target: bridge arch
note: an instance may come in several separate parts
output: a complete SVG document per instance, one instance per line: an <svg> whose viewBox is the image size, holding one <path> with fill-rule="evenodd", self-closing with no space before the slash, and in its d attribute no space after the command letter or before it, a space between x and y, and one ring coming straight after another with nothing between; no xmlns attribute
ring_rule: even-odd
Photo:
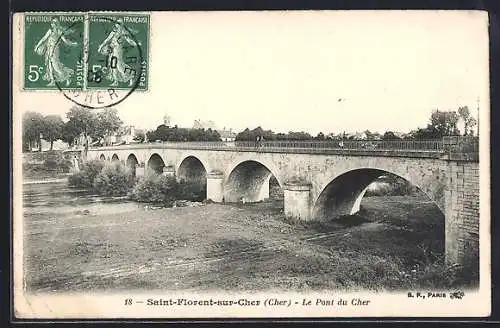
<svg viewBox="0 0 500 328"><path fill-rule="evenodd" d="M179 181L193 182L201 184L206 185L207 168L199 158L193 155L189 155L184 158L180 163L176 172L176 176Z"/></svg>
<svg viewBox="0 0 500 328"><path fill-rule="evenodd" d="M224 182L224 199L228 202L238 202L244 200L247 202L257 202L269 198L269 186L271 178L274 177L282 189L283 185L280 180L279 176L266 165L257 160L243 160L232 167Z"/></svg>
<svg viewBox="0 0 500 328"><path fill-rule="evenodd" d="M135 154L129 154L126 161L126 164L130 169L134 177L136 174L136 169L139 163Z"/></svg>
<svg viewBox="0 0 500 328"><path fill-rule="evenodd" d="M351 215L357 213L360 209L361 201L368 188L373 182L382 177L388 175L393 175L405 180L414 186L436 205L444 216L443 208L440 205L435 196L427 192L418 184L406 177L389 171L376 168L358 168L342 173L331 180L322 188L320 193L313 203L312 211L311 215L312 219L323 220L330 218L346 215Z"/></svg>
<svg viewBox="0 0 500 328"><path fill-rule="evenodd" d="M101 153L99 159L102 161L106 161L106 157L105 154Z"/></svg>
<svg viewBox="0 0 500 328"><path fill-rule="evenodd" d="M162 158L159 154L155 153L153 153L149 158L147 164L147 169L154 172L158 174L160 174L163 172L163 168L166 166Z"/></svg>
<svg viewBox="0 0 500 328"><path fill-rule="evenodd" d="M119 161L119 158L117 154L115 154L117 153L113 154L111 160L114 161Z"/></svg>

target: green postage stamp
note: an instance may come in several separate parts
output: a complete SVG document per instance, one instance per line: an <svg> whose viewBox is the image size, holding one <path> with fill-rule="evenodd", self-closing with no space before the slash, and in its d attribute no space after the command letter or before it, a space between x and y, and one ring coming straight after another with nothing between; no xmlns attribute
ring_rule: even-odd
<svg viewBox="0 0 500 328"><path fill-rule="evenodd" d="M25 16L24 27L24 89L57 89L56 82L64 88L80 89L84 87L84 67L83 63L84 47L84 26L85 16L81 14L70 15L66 14L29 14Z"/></svg>
<svg viewBox="0 0 500 328"><path fill-rule="evenodd" d="M146 91L148 87L148 71L150 18L148 14L136 13L26 13L24 19L24 68L23 73L24 90L119 90L124 89L138 91Z"/></svg>

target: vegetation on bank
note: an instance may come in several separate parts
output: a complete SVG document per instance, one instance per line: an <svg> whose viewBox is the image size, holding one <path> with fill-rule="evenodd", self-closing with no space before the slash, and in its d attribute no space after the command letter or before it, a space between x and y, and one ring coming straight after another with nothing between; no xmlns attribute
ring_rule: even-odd
<svg viewBox="0 0 500 328"><path fill-rule="evenodd" d="M43 156L38 156L39 154L34 158L23 158L22 168L23 170L23 178L33 178L37 179L49 177L54 178L60 177L62 175L69 173L71 169L73 164L69 159L65 158L61 152L55 151L50 151L43 153Z"/></svg>
<svg viewBox="0 0 500 328"><path fill-rule="evenodd" d="M100 160L89 160L91 161L84 162L81 166L79 171L74 173L70 177L69 175L68 181L70 186L85 189L93 190L94 180L100 173L104 167L104 162Z"/></svg>
<svg viewBox="0 0 500 328"><path fill-rule="evenodd" d="M68 181L70 186L89 190L97 194L105 196L127 196L131 199L140 202L145 202L159 204L165 206L172 206L176 200L203 201L206 193L205 184L181 181L180 183L173 177L166 176L150 172L140 178L135 177L130 168L118 161L108 162L104 162L100 160L91 160L84 163L79 171L69 176Z"/></svg>
<svg viewBox="0 0 500 328"><path fill-rule="evenodd" d="M378 178L375 183L368 187L364 195L365 197L378 196L416 196L422 193L417 187L405 179L396 175L387 172L386 174Z"/></svg>

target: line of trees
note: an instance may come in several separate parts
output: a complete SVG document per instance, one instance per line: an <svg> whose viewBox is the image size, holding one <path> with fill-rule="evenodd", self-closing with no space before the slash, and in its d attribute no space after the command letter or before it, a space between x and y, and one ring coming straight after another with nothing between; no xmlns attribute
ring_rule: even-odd
<svg viewBox="0 0 500 328"><path fill-rule="evenodd" d="M61 138L65 124L59 115L50 115L44 116L36 112L26 112L23 117L23 151L34 149L32 148L37 148L41 151L42 146L41 141L42 136L46 141L50 142L50 149L52 150L53 146L53 142Z"/></svg>
<svg viewBox="0 0 500 328"><path fill-rule="evenodd" d="M397 140L404 139L424 140L435 139L440 139L444 136L459 135L458 123L462 121L464 128L463 135L474 135L474 128L477 124L476 119L471 116L471 112L467 106L463 106L456 111L446 111L434 110L431 114L428 125L424 128L418 128L402 136L398 136L394 131L387 131L382 134L365 130L363 133L365 139ZM355 139L355 136L344 133L324 135L323 131L314 136L306 132L300 132L276 133L271 130L265 130L260 127L251 130L247 128L236 135L236 141L255 141L257 137L261 137L265 140L291 140L298 141L302 140Z"/></svg>
<svg viewBox="0 0 500 328"><path fill-rule="evenodd" d="M164 123L156 128L156 130L147 132L146 134L147 140L152 141L160 140L163 141L221 141L220 134L215 130L210 129L212 128L204 129L180 128L176 125L173 128L165 125Z"/></svg>
<svg viewBox="0 0 500 328"><path fill-rule="evenodd" d="M235 138L236 141L256 141L257 136L261 137L265 140L271 141L274 140L311 140L316 139L309 134L309 133L301 131L302 132L295 132L291 131L286 134L282 133L276 133L271 130L265 130L260 127L251 130L247 128L243 131L237 134Z"/></svg>
<svg viewBox="0 0 500 328"><path fill-rule="evenodd" d="M467 106L463 106L456 111L444 111L434 110L431 115L429 124L424 128L419 128L409 133L410 138L417 139L439 139L445 136L456 135L460 135L460 132L458 128L458 124L461 120L464 126L464 130L463 135L474 135L474 128L477 124L477 120L471 116L470 110Z"/></svg>
<svg viewBox="0 0 500 328"><path fill-rule="evenodd" d="M65 123L59 115L50 115L44 116L39 113L31 111L25 113L22 120L23 130L23 151L29 151L36 147L41 151L41 140L43 139L50 142L50 148L52 151L54 141L61 140L67 143L71 146L78 137L83 136L86 141L89 137L93 140L100 140L118 131L123 123L119 117L116 109L112 108L107 108L100 111L76 106L70 109L66 114L67 121Z"/></svg>

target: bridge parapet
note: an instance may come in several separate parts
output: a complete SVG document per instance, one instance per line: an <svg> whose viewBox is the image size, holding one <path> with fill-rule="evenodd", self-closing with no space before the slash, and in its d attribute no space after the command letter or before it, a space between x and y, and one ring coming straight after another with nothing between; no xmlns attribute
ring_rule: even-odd
<svg viewBox="0 0 500 328"><path fill-rule="evenodd" d="M275 141L253 142L244 141L230 142L165 142L147 143L91 148L90 151L105 150L142 149L181 149L248 152L289 153L365 156L404 157L429 158L438 158L458 160L478 161L479 155L479 141L477 137L459 136L454 136L436 140L325 140L303 141Z"/></svg>

